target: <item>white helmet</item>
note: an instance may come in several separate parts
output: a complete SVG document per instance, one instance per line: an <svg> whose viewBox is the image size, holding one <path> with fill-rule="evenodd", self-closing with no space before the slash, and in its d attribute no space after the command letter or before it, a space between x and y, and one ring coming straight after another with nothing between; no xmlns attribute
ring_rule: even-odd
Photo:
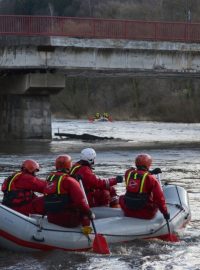
<svg viewBox="0 0 200 270"><path fill-rule="evenodd" d="M92 148L86 148L82 150L81 153L81 157L80 155L81 160L87 161L89 164L94 164L94 162L96 157L96 153L94 149Z"/></svg>

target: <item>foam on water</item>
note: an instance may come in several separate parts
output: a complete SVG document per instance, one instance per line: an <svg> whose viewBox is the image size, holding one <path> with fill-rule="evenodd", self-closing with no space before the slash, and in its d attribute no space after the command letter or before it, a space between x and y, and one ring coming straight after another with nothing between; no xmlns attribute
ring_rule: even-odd
<svg viewBox="0 0 200 270"><path fill-rule="evenodd" d="M0 268L8 270L24 269L37 270L71 269L73 270L94 269L121 270L119 269L166 270L200 270L200 210L200 147L176 148L176 147L168 149L161 147L160 148L142 149L142 151L148 152L154 159L153 167L159 167L163 170L162 179L163 183L164 181L178 184L188 189L192 215L192 219L189 225L181 233L179 243L169 243L161 241L151 240L136 241L129 243L124 243L110 246L111 252L111 256L107 256L90 253L67 253L54 251L49 253L25 254L11 252L3 250L0 251ZM92 124L87 121L58 120L53 122L53 132L57 132L58 127L60 131L68 133L81 134L85 133L131 140L134 141L146 141L150 142L155 141L183 141L200 142L200 124L182 124L146 122L117 122L109 123L105 122ZM49 142L37 141L26 143L5 143L0 149L0 182L13 171L19 169L22 161L28 158L36 159L41 165L39 176L45 178L48 172L54 169L54 165L55 157L61 153L67 153L71 155L74 161L79 159L79 152L75 146L79 148L84 147L86 143L79 141L59 141L55 140ZM95 171L98 176L106 178L120 174L124 174L125 170L132 165L136 156L141 150L133 147L123 150L115 148L106 150L105 143L102 143L104 147L101 151L97 151L97 157ZM124 193L125 188L123 183L116 186L119 194ZM96 143L91 143L90 146L95 147Z"/></svg>

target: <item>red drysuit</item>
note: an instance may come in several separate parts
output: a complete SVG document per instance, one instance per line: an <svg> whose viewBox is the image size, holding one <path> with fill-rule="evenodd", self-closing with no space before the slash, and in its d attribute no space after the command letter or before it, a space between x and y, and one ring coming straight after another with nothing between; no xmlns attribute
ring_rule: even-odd
<svg viewBox="0 0 200 270"><path fill-rule="evenodd" d="M45 181L42 180L36 177L31 174L21 171L15 173L3 181L2 188L1 188L4 193L4 195L2 203L3 204L19 212L28 216L30 214L44 214L44 206L43 197L39 197L34 194L34 192L36 192L43 193L46 185Z"/></svg>
<svg viewBox="0 0 200 270"><path fill-rule="evenodd" d="M159 182L155 177L146 171L140 171L132 168L127 170L125 174L126 188L126 194L121 196L119 200L120 205L124 212L125 216L139 218L150 219L154 217L158 209L160 210L162 214L167 214L167 209L165 200L164 195Z"/></svg>
<svg viewBox="0 0 200 270"><path fill-rule="evenodd" d="M75 178L78 176L80 176L82 180L90 207L105 206L113 206L117 204L118 204L118 196L117 196L115 188L112 186L117 184L117 182L115 178L105 179L101 179L97 177L96 176L93 172L91 167L88 162L84 161L79 161L73 165L70 171L70 174Z"/></svg>
<svg viewBox="0 0 200 270"><path fill-rule="evenodd" d="M84 226L90 226L90 221L89 217L91 213L91 211L88 205L85 200L83 192L78 182L67 174L62 172L55 172L50 174L47 180L47 185L45 189L45 204L47 213L48 221L55 224L66 227L75 227L81 224Z"/></svg>

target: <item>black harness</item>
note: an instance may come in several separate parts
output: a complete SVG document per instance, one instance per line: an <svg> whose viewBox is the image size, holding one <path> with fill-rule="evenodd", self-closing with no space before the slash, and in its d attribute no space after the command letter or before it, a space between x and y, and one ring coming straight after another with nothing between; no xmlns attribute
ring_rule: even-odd
<svg viewBox="0 0 200 270"><path fill-rule="evenodd" d="M55 193L51 194L46 194L44 198L45 205L45 209L47 213L55 213L63 211L68 205L71 201L70 197L66 194L60 194L60 185L63 178L66 174L59 175L53 174L55 175L50 175L47 179L48 184L53 184L51 183L56 182L56 189Z"/></svg>
<svg viewBox="0 0 200 270"><path fill-rule="evenodd" d="M131 181L134 181L139 180L140 182L140 187L138 192L131 192L127 191L124 198L126 207L132 210L139 210L145 207L148 201L148 194L143 192L143 186L148 173L143 174L139 174L136 172L131 172L128 176L127 183L127 187L131 179Z"/></svg>

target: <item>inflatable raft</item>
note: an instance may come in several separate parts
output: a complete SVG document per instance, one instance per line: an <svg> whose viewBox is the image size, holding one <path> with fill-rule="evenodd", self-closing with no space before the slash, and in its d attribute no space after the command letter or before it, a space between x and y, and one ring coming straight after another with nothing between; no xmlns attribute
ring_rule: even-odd
<svg viewBox="0 0 200 270"><path fill-rule="evenodd" d="M99 118L94 118L96 117L92 118L93 117L89 118L90 123L91 122L112 122L112 118L110 117L106 118L108 117L103 117L103 116Z"/></svg>
<svg viewBox="0 0 200 270"><path fill-rule="evenodd" d="M17 212L3 205L0 205L0 247L3 248L15 251L22 251L51 250L58 249L68 251L82 251L91 249L95 235L93 231L87 238L81 231L81 227L73 228L74 229L61 227L48 222L46 217L35 215L28 217ZM163 239L169 232L166 222L164 219L162 214L158 211L157 215L151 220L146 220L124 217L123 212L119 209L104 207L99 207L97 208L93 208L96 218L94 221L97 232L105 236L108 244L132 241L136 239L159 238ZM191 215L188 198L188 195L185 189L179 186L172 185L168 185L163 187L170 216L169 224L171 233L176 233L190 221Z"/></svg>

